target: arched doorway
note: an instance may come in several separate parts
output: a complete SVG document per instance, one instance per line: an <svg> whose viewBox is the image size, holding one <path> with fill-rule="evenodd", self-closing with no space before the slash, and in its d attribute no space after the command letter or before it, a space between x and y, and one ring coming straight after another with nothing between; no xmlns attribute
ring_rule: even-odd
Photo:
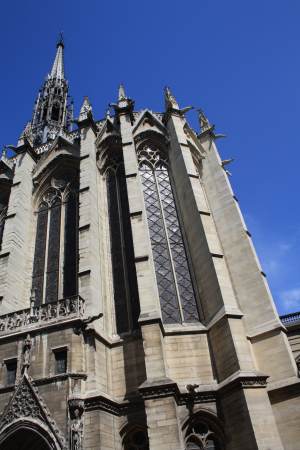
<svg viewBox="0 0 300 450"><path fill-rule="evenodd" d="M8 431L3 434L5 435L0 436L0 450L56 450L57 448L54 442L45 430L34 427L23 426L19 424L18 428L13 427Z"/></svg>

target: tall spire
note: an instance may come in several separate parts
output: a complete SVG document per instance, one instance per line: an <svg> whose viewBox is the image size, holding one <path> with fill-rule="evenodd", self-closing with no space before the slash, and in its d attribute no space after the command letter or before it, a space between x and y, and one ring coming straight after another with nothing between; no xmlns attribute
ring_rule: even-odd
<svg viewBox="0 0 300 450"><path fill-rule="evenodd" d="M40 90L35 105L31 125L30 135L33 145L38 145L54 139L61 130L70 131L73 117L73 110L72 103L69 102L68 89L68 83L64 76L64 63L63 58L64 44L62 34L61 34L57 43L57 47L55 59L52 68L45 81L43 86Z"/></svg>
<svg viewBox="0 0 300 450"><path fill-rule="evenodd" d="M51 70L50 77L52 78L63 79L64 77L64 57L63 53L64 49L64 45L63 36L61 32L57 44L57 49L55 59Z"/></svg>

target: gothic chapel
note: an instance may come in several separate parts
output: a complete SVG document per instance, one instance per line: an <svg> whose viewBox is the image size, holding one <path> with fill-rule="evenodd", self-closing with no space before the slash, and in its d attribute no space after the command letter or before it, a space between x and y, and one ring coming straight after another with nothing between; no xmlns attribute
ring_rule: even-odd
<svg viewBox="0 0 300 450"><path fill-rule="evenodd" d="M117 101L111 104L105 118L99 120L94 117L89 99L85 96L78 119L74 120L64 69L64 43L59 39L53 66L38 94L31 121L27 124L16 145L3 150L0 165L0 450L300 450L300 382L296 363L283 321L279 318L236 198L231 188L225 166L229 161L222 161L216 147L217 134L203 113L199 112L200 132L194 131L184 117L189 108L181 109L171 91L165 88L165 111L135 110L134 102L120 85Z"/></svg>

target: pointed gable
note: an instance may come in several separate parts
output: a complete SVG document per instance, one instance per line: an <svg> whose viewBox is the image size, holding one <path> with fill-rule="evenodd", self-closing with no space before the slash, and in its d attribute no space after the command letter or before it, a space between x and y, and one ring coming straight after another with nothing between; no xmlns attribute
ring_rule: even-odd
<svg viewBox="0 0 300 450"><path fill-rule="evenodd" d="M32 381L28 375L24 373L16 387L15 391L9 402L4 410L0 420L0 431L19 419L33 420L39 422L44 426L46 425L50 432L55 438L61 449L66 449L66 443L64 438L51 415L51 414L43 400L41 398L36 387L32 383Z"/></svg>

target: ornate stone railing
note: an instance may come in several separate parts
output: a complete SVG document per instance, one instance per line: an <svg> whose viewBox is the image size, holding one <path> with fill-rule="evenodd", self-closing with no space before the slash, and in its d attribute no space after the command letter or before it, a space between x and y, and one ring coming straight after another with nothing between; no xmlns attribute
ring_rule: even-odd
<svg viewBox="0 0 300 450"><path fill-rule="evenodd" d="M286 315L280 316L281 322L282 320L283 325L287 326L297 324L295 323L299 323L300 325L300 310L299 312L291 313Z"/></svg>
<svg viewBox="0 0 300 450"><path fill-rule="evenodd" d="M1 316L0 317L0 336L3 335L23 331L24 328L28 329L53 324L58 322L76 318L82 318L84 314L84 300L79 296L74 296L74 297L63 299L56 302L43 304L39 306L32 306L29 308L21 310Z"/></svg>

